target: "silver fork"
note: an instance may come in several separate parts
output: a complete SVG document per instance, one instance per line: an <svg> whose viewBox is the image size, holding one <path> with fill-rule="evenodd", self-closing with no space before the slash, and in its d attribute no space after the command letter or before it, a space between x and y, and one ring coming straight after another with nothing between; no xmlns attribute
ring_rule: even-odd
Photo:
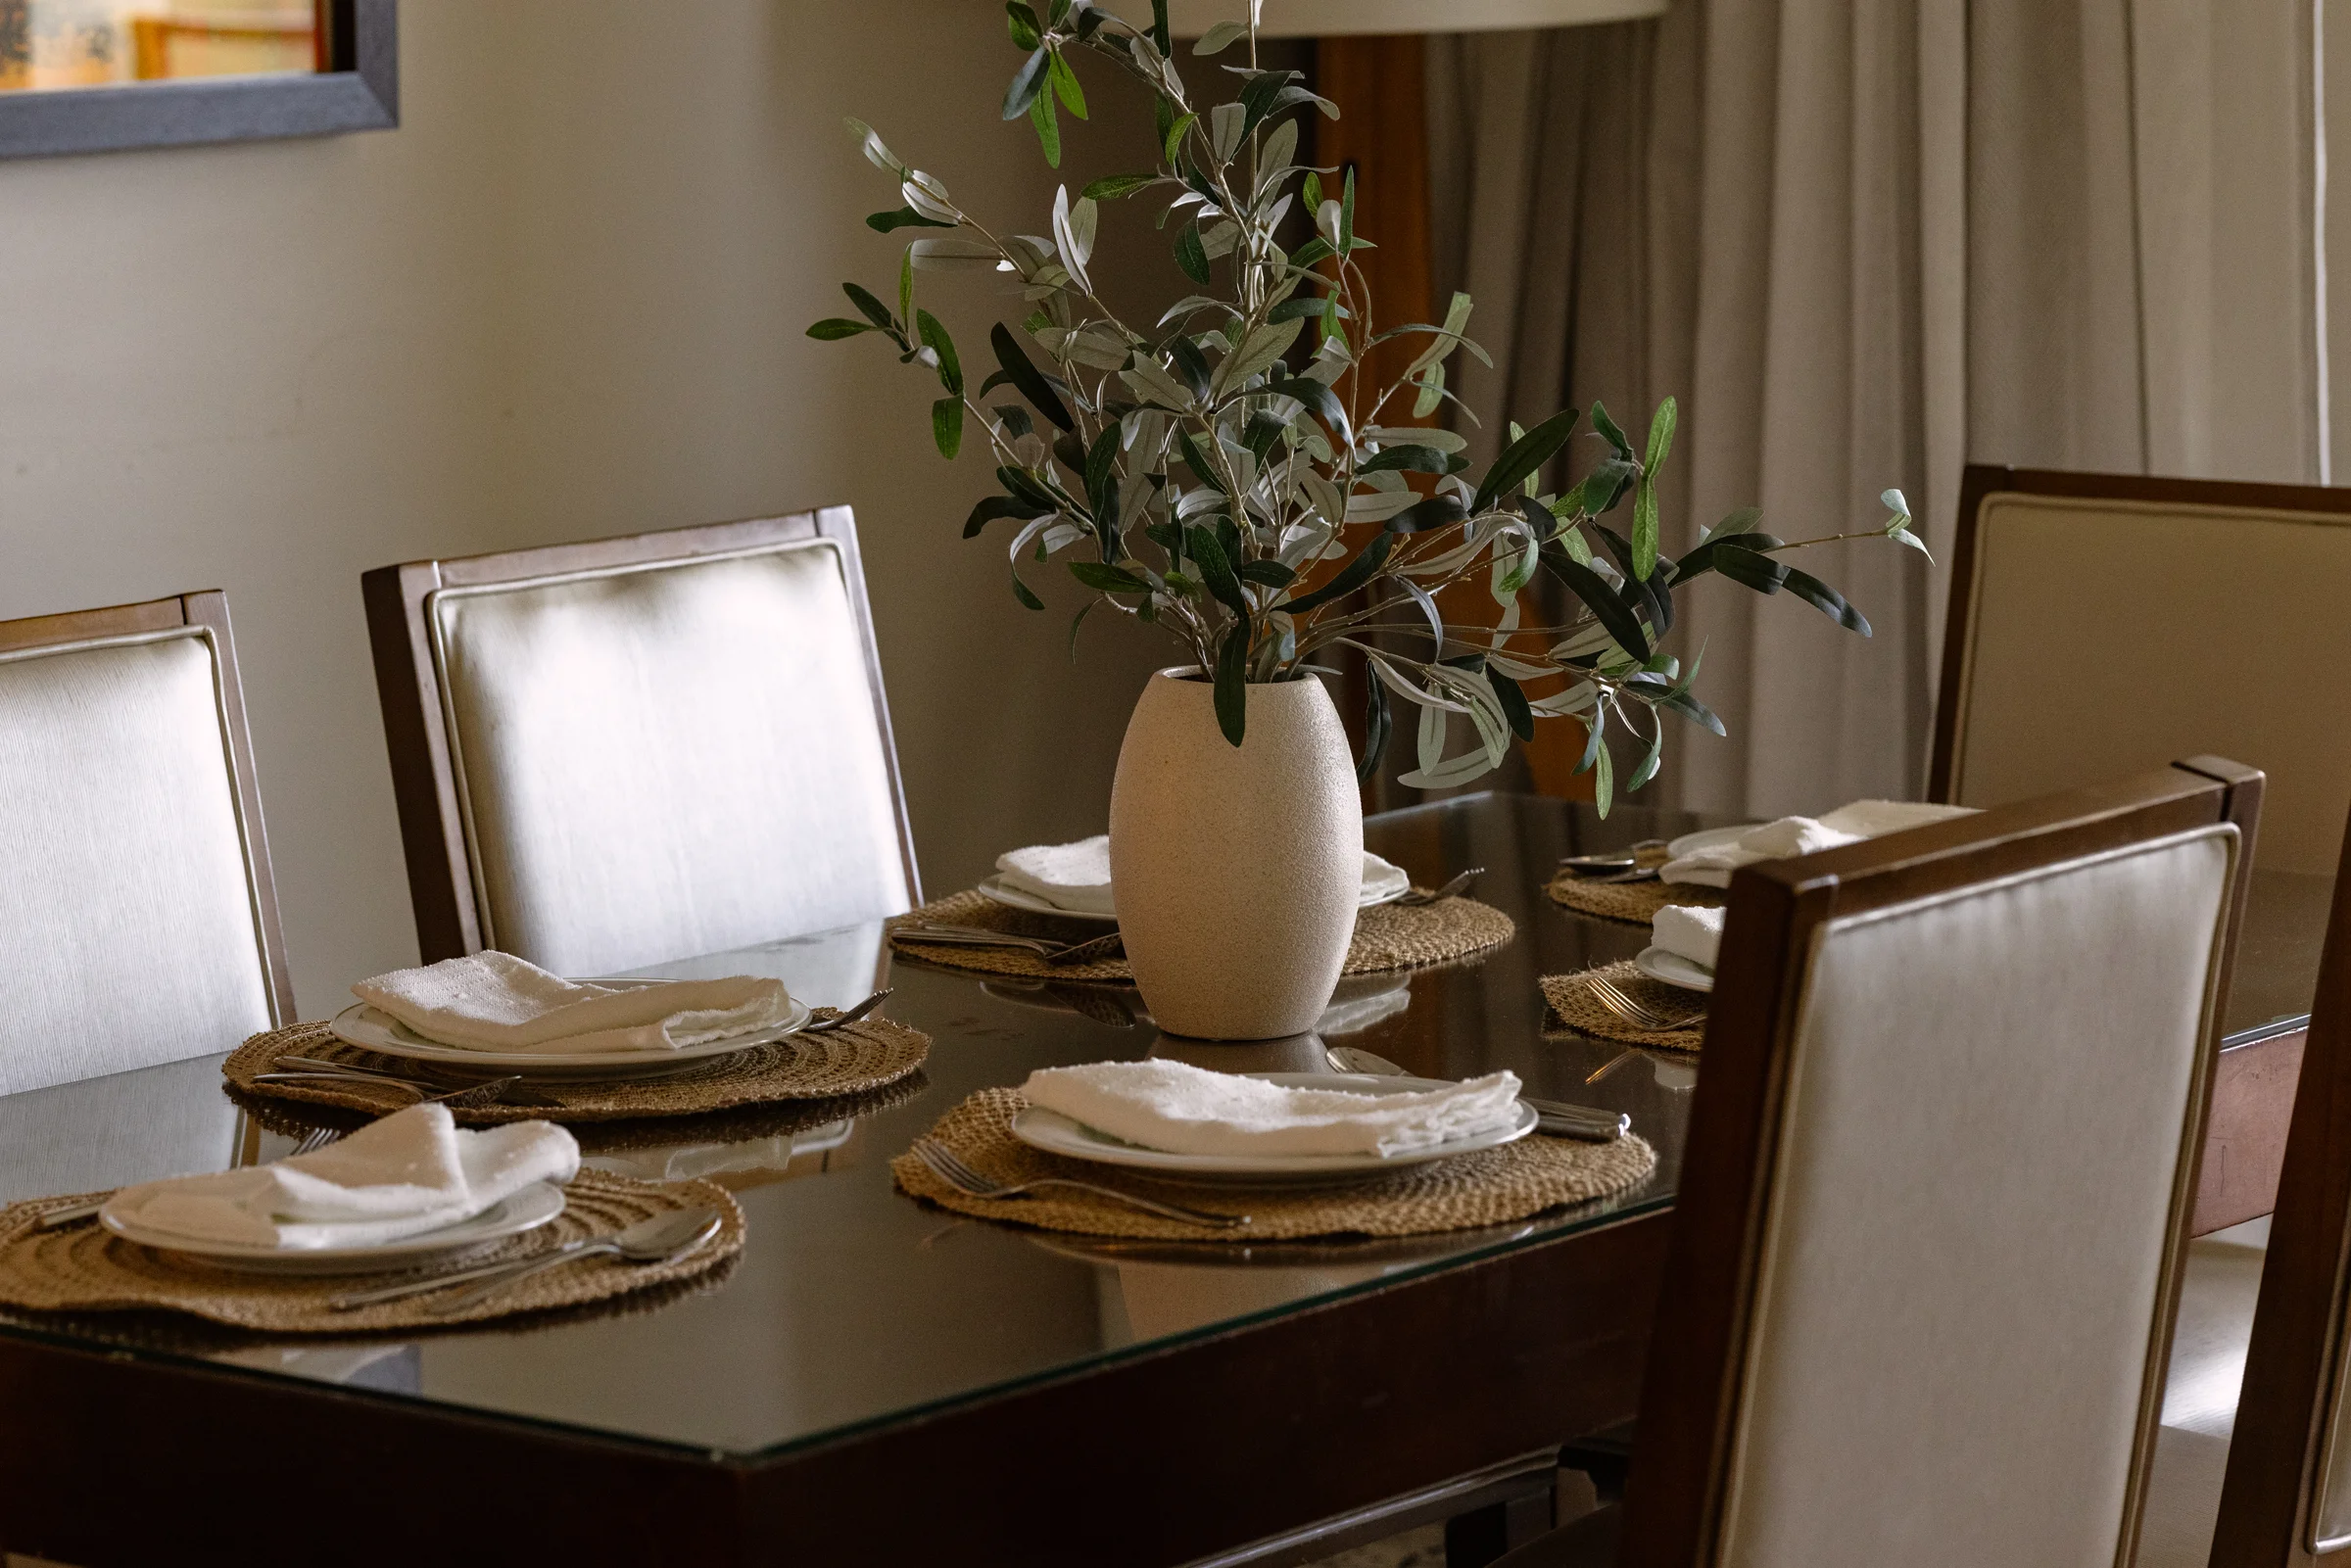
<svg viewBox="0 0 2351 1568"><path fill-rule="evenodd" d="M838 1030L861 1020L877 1008L892 994L894 987L885 987L832 1019L812 1022L796 1032L803 1034L816 1034Z"/></svg>
<svg viewBox="0 0 2351 1568"><path fill-rule="evenodd" d="M1016 1184L1001 1183L975 1170L944 1146L931 1138L917 1139L911 1150L930 1170L960 1192L973 1197L996 1199L1019 1197L1042 1187L1062 1187L1092 1193L1167 1218L1221 1229L1235 1228L1251 1224L1251 1216L1215 1213L1160 1202L1113 1188L1067 1178L1046 1177Z"/></svg>
<svg viewBox="0 0 2351 1568"><path fill-rule="evenodd" d="M1647 1032L1670 1032L1685 1029L1704 1021L1706 1014L1703 1008L1678 1019L1655 1011L1602 975L1594 974L1584 977L1588 990L1606 1009L1632 1025Z"/></svg>
<svg viewBox="0 0 2351 1568"><path fill-rule="evenodd" d="M59 1229L96 1215L108 1200L100 1199L50 1212L41 1217L34 1228L43 1231ZM344 1135L343 1129L329 1126L312 1128L297 1143L287 1158L294 1158L319 1151Z"/></svg>
<svg viewBox="0 0 2351 1568"><path fill-rule="evenodd" d="M1424 891L1414 889L1391 901L1396 905L1404 907L1419 907L1433 904L1464 893L1483 873L1483 868L1472 868L1459 874L1434 890Z"/></svg>

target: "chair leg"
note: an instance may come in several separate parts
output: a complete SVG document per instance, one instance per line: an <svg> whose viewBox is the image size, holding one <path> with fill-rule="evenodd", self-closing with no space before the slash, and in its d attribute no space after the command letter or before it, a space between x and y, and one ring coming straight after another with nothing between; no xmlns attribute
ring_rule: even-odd
<svg viewBox="0 0 2351 1568"><path fill-rule="evenodd" d="M1549 1490L1496 1503L1450 1519L1444 1527L1446 1568L1485 1568L1507 1552L1534 1541L1552 1529L1554 1521L1554 1497Z"/></svg>

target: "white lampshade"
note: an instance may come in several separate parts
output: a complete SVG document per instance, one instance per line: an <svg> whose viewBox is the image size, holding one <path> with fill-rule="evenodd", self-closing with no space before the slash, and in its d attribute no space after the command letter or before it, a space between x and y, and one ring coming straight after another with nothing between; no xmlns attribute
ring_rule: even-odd
<svg viewBox="0 0 2351 1568"><path fill-rule="evenodd" d="M1263 0L1261 36L1274 37L1448 32L1557 27L1644 18L1663 14L1669 0ZM1219 22L1247 19L1247 0L1169 0L1171 29L1176 37L1198 37ZM1147 22L1151 14L1150 0L1118 0L1114 8L1128 19Z"/></svg>

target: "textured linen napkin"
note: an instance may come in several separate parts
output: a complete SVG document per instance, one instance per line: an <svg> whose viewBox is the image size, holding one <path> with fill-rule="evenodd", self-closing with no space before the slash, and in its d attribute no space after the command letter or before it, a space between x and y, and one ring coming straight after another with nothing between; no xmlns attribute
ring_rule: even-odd
<svg viewBox="0 0 2351 1568"><path fill-rule="evenodd" d="M566 1182L577 1172L580 1156L574 1137L562 1127L535 1119L477 1131L458 1129L446 1106L419 1104L385 1117L317 1152L261 1166L148 1183L122 1190L110 1199L106 1211L148 1228L191 1239L299 1250L378 1245L466 1220L537 1181Z"/></svg>
<svg viewBox="0 0 2351 1568"><path fill-rule="evenodd" d="M1711 971L1716 967L1727 909L1668 905L1659 909L1653 919L1653 944Z"/></svg>
<svg viewBox="0 0 2351 1568"><path fill-rule="evenodd" d="M1115 916L1107 833L1065 844L1027 847L1000 854L995 864L1004 883L1071 913ZM1411 879L1402 869L1366 850L1359 905L1366 906L1408 890Z"/></svg>
<svg viewBox="0 0 2351 1568"><path fill-rule="evenodd" d="M1072 1117L1099 1131L1145 1148L1195 1155L1397 1155L1510 1125L1515 1118L1519 1080L1507 1069L1440 1090L1375 1095L1333 1089L1294 1088L1166 1060L1091 1064L1034 1070L1023 1087L1030 1102Z"/></svg>
<svg viewBox="0 0 2351 1568"><path fill-rule="evenodd" d="M740 976L621 986L568 981L511 955L490 951L361 980L352 992L426 1039L456 1048L506 1053L580 1053L676 1049L754 1032L783 1022L792 1011L791 998L781 980Z"/></svg>
<svg viewBox="0 0 2351 1568"><path fill-rule="evenodd" d="M1732 873L1745 865L1812 853L1974 813L1977 808L1922 803L1863 800L1841 807L1816 819L1799 816L1785 818L1751 830L1730 843L1703 849L1667 862L1659 871L1661 880L1672 883L1727 888Z"/></svg>

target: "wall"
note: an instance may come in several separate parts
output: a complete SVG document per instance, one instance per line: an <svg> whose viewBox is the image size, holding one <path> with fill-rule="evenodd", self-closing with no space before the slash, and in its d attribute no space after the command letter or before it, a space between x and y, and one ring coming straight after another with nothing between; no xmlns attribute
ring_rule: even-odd
<svg viewBox="0 0 2351 1568"><path fill-rule="evenodd" d="M1125 712L1161 649L1124 628L1088 622L1088 663L1070 666L1065 623L1016 606L998 547L959 540L962 517L988 478L977 452L950 466L928 448L927 382L873 339L821 345L801 335L809 319L843 311L841 277L888 292L898 253L857 220L897 199L839 128L851 112L880 124L898 153L934 168L969 207L1039 230L1052 183L1025 124L999 124L994 107L1017 61L994 8L941 0L846 10L769 0L645 5L622 0L408 0L401 6L403 126L380 134L0 165L0 618L225 587L234 613L291 952L305 1017L332 1011L350 980L415 956L358 587L360 572L380 564L846 502L856 507L927 888L964 886L1006 845L1099 831ZM981 359L987 321L1019 302L926 279L925 294Z"/></svg>

